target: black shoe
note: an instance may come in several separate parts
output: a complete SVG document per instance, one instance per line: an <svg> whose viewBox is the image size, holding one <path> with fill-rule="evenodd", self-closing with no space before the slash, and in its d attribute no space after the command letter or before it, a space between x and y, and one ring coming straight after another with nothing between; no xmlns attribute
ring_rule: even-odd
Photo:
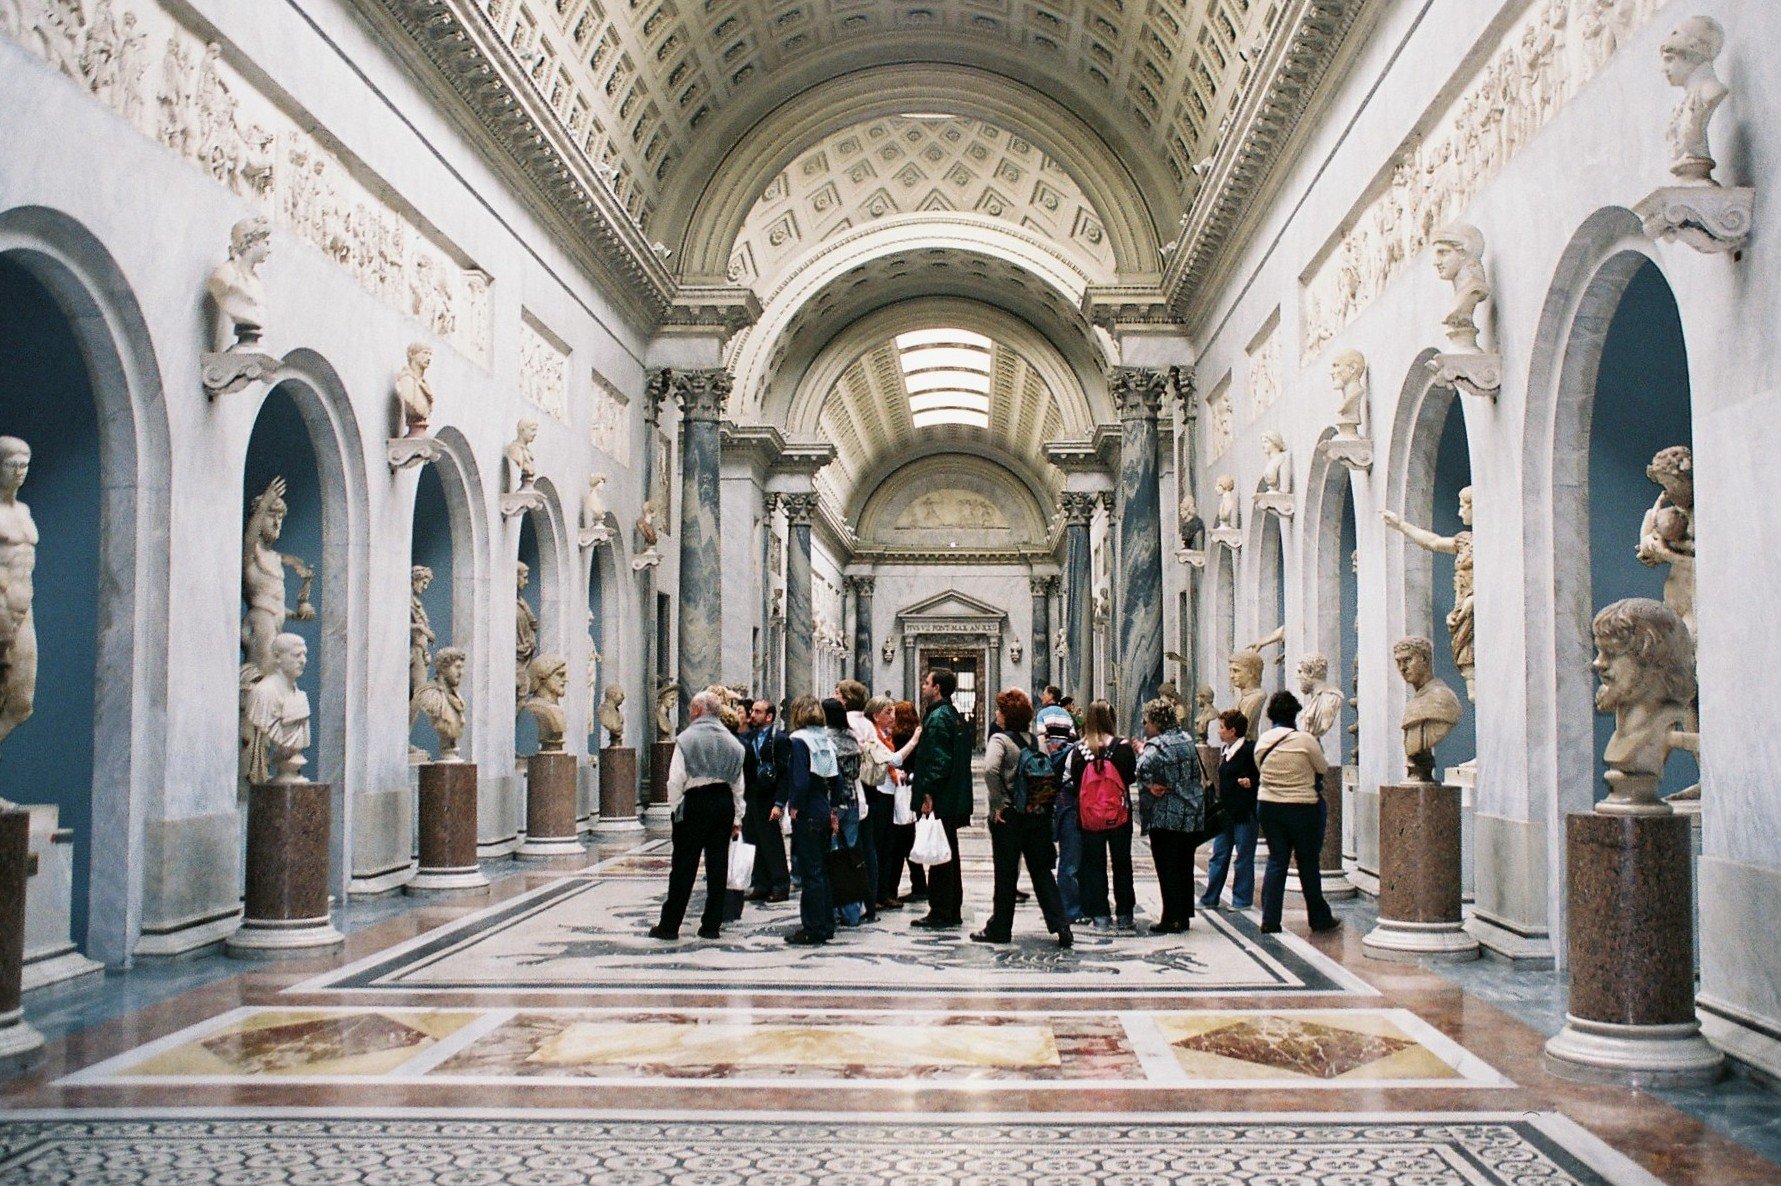
<svg viewBox="0 0 1781 1186"><path fill-rule="evenodd" d="M701 927L697 933L699 938L709 940L715 940L721 937L719 929L713 928L709 929Z"/></svg>
<svg viewBox="0 0 1781 1186"><path fill-rule="evenodd" d="M909 894L902 897L905 902L922 901L926 901L928 897L927 890L912 890Z"/></svg>
<svg viewBox="0 0 1781 1186"><path fill-rule="evenodd" d="M930 914L912 920L910 925L914 928L927 929L936 929L944 925L934 916Z"/></svg>
<svg viewBox="0 0 1781 1186"><path fill-rule="evenodd" d="M678 937L677 931L670 931L659 925L650 927L647 933L649 937L663 941L676 941Z"/></svg>
<svg viewBox="0 0 1781 1186"><path fill-rule="evenodd" d="M1003 935L992 935L985 930L973 933L968 937L974 942L989 944L1006 944L1011 943L1011 936Z"/></svg>
<svg viewBox="0 0 1781 1186"><path fill-rule="evenodd" d="M803 946L813 946L825 944L828 940L812 936L805 931L801 929L791 934L786 935L784 941L789 944Z"/></svg>
<svg viewBox="0 0 1781 1186"><path fill-rule="evenodd" d="M765 903L772 904L785 903L789 898L789 893L785 891L776 892L768 894L764 899Z"/></svg>
<svg viewBox="0 0 1781 1186"><path fill-rule="evenodd" d="M1274 934L1281 933L1282 929L1279 924L1269 924L1263 923L1259 929L1262 934Z"/></svg>
<svg viewBox="0 0 1781 1186"><path fill-rule="evenodd" d="M877 903L875 909L882 911L892 911L904 909L904 903L900 900L896 898L891 898Z"/></svg>
<svg viewBox="0 0 1781 1186"><path fill-rule="evenodd" d="M1333 918L1328 922L1321 925L1315 925L1311 927L1312 931L1318 933L1326 933L1335 931L1341 928L1342 922L1340 918Z"/></svg>
<svg viewBox="0 0 1781 1186"><path fill-rule="evenodd" d="M1015 899L1016 903L1024 903L1030 901L1031 895L1028 891L1015 890Z"/></svg>
<svg viewBox="0 0 1781 1186"><path fill-rule="evenodd" d="M745 895L743 900L746 902L762 902L771 900L768 892L764 890L756 890Z"/></svg>
<svg viewBox="0 0 1781 1186"><path fill-rule="evenodd" d="M1066 927L1056 935L1057 946L1061 949L1069 949L1073 947L1073 936L1071 931Z"/></svg>

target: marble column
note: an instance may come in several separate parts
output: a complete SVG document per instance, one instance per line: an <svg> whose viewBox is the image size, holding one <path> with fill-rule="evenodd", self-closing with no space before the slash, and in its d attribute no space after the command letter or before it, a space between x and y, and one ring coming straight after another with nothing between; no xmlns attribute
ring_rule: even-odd
<svg viewBox="0 0 1781 1186"><path fill-rule="evenodd" d="M1163 678L1162 611L1162 559L1157 461L1158 413L1169 378L1167 371L1122 366L1113 372L1113 393L1123 429L1119 482L1121 507L1117 517L1118 555L1118 722L1122 728L1137 729L1143 702L1154 695Z"/></svg>
<svg viewBox="0 0 1781 1186"><path fill-rule="evenodd" d="M867 576L846 578L847 586L853 592L855 620L853 635L853 663L852 678L863 683L870 689L873 685L874 643L872 618L875 578Z"/></svg>
<svg viewBox="0 0 1781 1186"><path fill-rule="evenodd" d="M1050 599L1057 586L1057 577L1030 577L1030 590L1032 595L1031 662L1032 689L1035 694L1042 692L1043 688L1052 682L1051 656L1052 638L1050 611Z"/></svg>
<svg viewBox="0 0 1781 1186"><path fill-rule="evenodd" d="M682 488L679 545L678 611L679 615L678 676L682 691L682 713L695 692L722 680L722 609L723 583L720 493L721 461L720 423L731 388L730 374L721 369L670 372L668 386L679 398L682 409Z"/></svg>
<svg viewBox="0 0 1781 1186"><path fill-rule="evenodd" d="M1090 540L1090 527L1097 503L1097 496L1090 492L1066 492L1062 497L1062 510L1065 516L1065 569L1063 593L1067 653L1064 668L1056 674L1067 694L1073 695L1084 708L1092 698L1092 674L1090 644L1093 628L1093 601Z"/></svg>
<svg viewBox="0 0 1781 1186"><path fill-rule="evenodd" d="M795 493L782 495L791 531L786 566L786 662L785 683L787 700L813 692L813 640L814 626L812 592L812 522L817 496L813 493Z"/></svg>

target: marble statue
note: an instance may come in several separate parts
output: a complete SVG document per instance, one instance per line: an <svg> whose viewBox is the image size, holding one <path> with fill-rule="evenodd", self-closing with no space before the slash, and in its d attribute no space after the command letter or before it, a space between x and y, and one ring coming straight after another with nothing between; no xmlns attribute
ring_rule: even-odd
<svg viewBox="0 0 1781 1186"><path fill-rule="evenodd" d="M14 436L0 436L0 742L33 714L38 658L34 613L34 574L39 533L28 505L18 495L28 474L32 451L26 442Z"/></svg>
<svg viewBox="0 0 1781 1186"><path fill-rule="evenodd" d="M1280 646L1282 653L1277 658L1277 662L1283 662L1285 653L1285 627L1283 623L1265 636L1250 644L1248 649L1260 654L1275 646Z"/></svg>
<svg viewBox="0 0 1781 1186"><path fill-rule="evenodd" d="M1428 551L1449 554L1455 556L1454 577L1454 606L1446 618L1455 665L1465 682L1468 698L1475 701L1474 574L1472 533L1469 529L1473 522L1473 499L1471 487L1467 486L1459 492L1459 518L1467 528L1448 538L1406 522L1396 512L1384 511L1381 516L1387 526L1405 535L1409 540Z"/></svg>
<svg viewBox="0 0 1781 1186"><path fill-rule="evenodd" d="M1057 666L1057 674L1062 678L1069 658L1069 645L1067 628L1060 627L1054 633L1052 644L1052 651L1054 660Z"/></svg>
<svg viewBox="0 0 1781 1186"><path fill-rule="evenodd" d="M527 417L519 420L516 427L516 438L505 447L504 454L509 470L510 491L515 492L532 489L536 476L536 465L531 446L538 434L540 424L534 419Z"/></svg>
<svg viewBox="0 0 1781 1186"><path fill-rule="evenodd" d="M517 591L516 604L516 699L523 699L530 689L528 666L538 652L538 632L539 620L524 596L530 581L530 567L522 561L516 564Z"/></svg>
<svg viewBox="0 0 1781 1186"><path fill-rule="evenodd" d="M281 632L272 640L270 666L245 697L245 726L250 743L247 768L250 783L288 783L301 781L299 772L305 763L303 752L310 745L310 706L307 694L295 684L307 665L307 643L298 635Z"/></svg>
<svg viewBox="0 0 1781 1186"><path fill-rule="evenodd" d="M1262 435L1262 443L1265 460L1261 483L1261 492L1271 494L1291 494L1293 490L1293 481L1290 456L1281 433L1275 430L1267 430Z"/></svg>
<svg viewBox="0 0 1781 1186"><path fill-rule="evenodd" d="M640 516L635 525L638 535L646 549L653 551L657 546L659 539L658 518L661 510L654 499L645 501L641 509Z"/></svg>
<svg viewBox="0 0 1781 1186"><path fill-rule="evenodd" d="M439 762L461 762L458 744L465 728L466 706L460 690L468 656L462 648L446 647L439 650L433 660L434 679L421 684L410 699L410 727L423 714L440 739Z"/></svg>
<svg viewBox="0 0 1781 1186"><path fill-rule="evenodd" d="M431 656L431 648L436 636L430 625L430 619L422 599L433 578L431 568L417 565L411 568L410 645L410 693L411 699L426 681L426 675Z"/></svg>
<svg viewBox="0 0 1781 1186"><path fill-rule="evenodd" d="M895 646L892 641L887 639L882 646L880 652L882 662L887 665L894 663L895 657Z"/></svg>
<svg viewBox="0 0 1781 1186"><path fill-rule="evenodd" d="M433 351L429 345L416 342L407 347L407 364L398 372L395 382L395 392L405 428L404 435L408 438L418 438L427 436L435 400L426 372L432 361Z"/></svg>
<svg viewBox="0 0 1781 1186"><path fill-rule="evenodd" d="M567 662L561 655L538 655L528 664L527 678L530 693L519 705L521 711L531 714L536 722L541 753L562 752L566 727L566 714L560 702L567 689Z"/></svg>
<svg viewBox="0 0 1781 1186"><path fill-rule="evenodd" d="M1644 565L1669 565L1663 591L1663 602L1683 620L1692 636L1697 638L1695 614L1695 540L1693 518L1694 498L1691 449L1687 446L1672 446L1657 453L1646 470L1647 477L1663 489L1654 504L1643 516L1636 556Z"/></svg>
<svg viewBox="0 0 1781 1186"><path fill-rule="evenodd" d="M1212 729L1218 717L1218 712L1215 706L1215 693L1213 688L1203 685L1196 691L1193 724L1195 740L1209 743L1213 736Z"/></svg>
<svg viewBox="0 0 1781 1186"><path fill-rule="evenodd" d="M1263 658L1257 651L1243 650L1233 654L1229 661L1229 680L1238 697L1235 707L1244 714L1248 722L1246 736L1253 742L1261 732L1261 718L1267 695L1262 688Z"/></svg>
<svg viewBox="0 0 1781 1186"><path fill-rule="evenodd" d="M1024 653L1022 645L1018 639L1011 641L1008 651L1008 655L1010 662L1016 665L1021 663Z"/></svg>
<svg viewBox="0 0 1781 1186"><path fill-rule="evenodd" d="M1321 739L1339 722L1344 699L1342 693L1328 682L1328 659L1320 654L1310 654L1300 660L1297 671L1300 691L1304 698L1298 722L1299 729Z"/></svg>
<svg viewBox="0 0 1781 1186"><path fill-rule="evenodd" d="M1393 658L1402 677L1413 690L1402 719L1408 775L1412 781L1433 782L1434 749L1452 730L1461 718L1463 711L1457 697L1445 683L1434 676L1432 662L1432 643L1421 637L1409 637L1399 641L1393 648Z"/></svg>
<svg viewBox="0 0 1781 1186"><path fill-rule="evenodd" d="M1182 495L1178 509L1178 528L1181 549L1194 550L1200 548L1205 525L1199 514L1195 497L1190 492Z"/></svg>
<svg viewBox="0 0 1781 1186"><path fill-rule="evenodd" d="M1684 19L1660 46L1664 77L1671 86L1683 89L1683 98L1673 112L1665 132L1671 159L1670 172L1683 184L1715 185L1711 175L1715 165L1709 142L1709 126L1712 116L1730 92L1717 75L1715 63L1725 45L1725 31L1718 21L1706 16L1694 16Z"/></svg>
<svg viewBox="0 0 1781 1186"><path fill-rule="evenodd" d="M680 690L678 684L670 679L662 679L658 685L656 692L656 725L658 732L657 740L665 742L674 740L676 731L676 717L680 700Z"/></svg>
<svg viewBox="0 0 1781 1186"><path fill-rule="evenodd" d="M1595 700L1598 711L1615 713L1615 729L1603 754L1611 794L1596 808L1603 813L1664 814L1673 809L1656 794L1671 750L1682 748L1699 752L1692 705L1697 692L1694 642L1680 616L1664 604L1650 599L1632 598L1615 602L1598 613L1591 626L1597 654L1591 666L1600 681Z"/></svg>
<svg viewBox="0 0 1781 1186"><path fill-rule="evenodd" d="M266 320L266 292L260 270L270 254L271 224L263 217L255 216L238 221L231 229L229 258L212 272L206 284L215 311L213 343L217 352L258 351Z"/></svg>
<svg viewBox="0 0 1781 1186"><path fill-rule="evenodd" d="M599 473L589 475L588 488L582 499L580 515L580 526L583 532L605 527L610 513L601 490L608 480L607 475Z"/></svg>
<svg viewBox="0 0 1781 1186"><path fill-rule="evenodd" d="M1482 260L1485 239L1477 227L1457 222L1445 228L1434 237L1435 268L1439 276L1453 284L1454 303L1443 320L1446 335L1456 351L1463 353L1480 353L1476 309L1492 295Z"/></svg>
<svg viewBox="0 0 1781 1186"><path fill-rule="evenodd" d="M1236 493L1235 480L1229 475L1220 475L1215 484L1219 496L1218 507L1214 523L1215 529L1240 529L1240 501Z"/></svg>
<svg viewBox="0 0 1781 1186"><path fill-rule="evenodd" d="M1337 438L1343 440L1368 439L1368 365L1364 355L1354 349L1343 349L1334 356L1330 369L1331 379L1340 397L1335 419Z"/></svg>
<svg viewBox="0 0 1781 1186"><path fill-rule="evenodd" d="M288 617L300 621L314 620L315 612L310 600L314 574L312 567L297 557L279 552L276 547L288 509L283 497L286 487L283 477L275 477L253 502L244 534L242 589L247 609L240 629L245 663L263 675L271 673L273 641L281 632ZM301 580L295 606L286 610L283 568L289 567Z"/></svg>
<svg viewBox="0 0 1781 1186"><path fill-rule="evenodd" d="M622 711L625 694L622 688L615 685L606 687L597 715L600 726L607 731L607 747L622 747L625 723Z"/></svg>

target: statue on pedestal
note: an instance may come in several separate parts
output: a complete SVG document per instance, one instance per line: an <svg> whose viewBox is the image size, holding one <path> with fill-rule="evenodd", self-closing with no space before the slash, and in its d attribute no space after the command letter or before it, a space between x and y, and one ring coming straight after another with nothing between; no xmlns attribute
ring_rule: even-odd
<svg viewBox="0 0 1781 1186"><path fill-rule="evenodd" d="M560 701L567 688L567 662L561 655L539 655L530 662L527 673L530 693L518 707L533 716L538 728L540 753L562 752L566 728L566 715Z"/></svg>
<svg viewBox="0 0 1781 1186"><path fill-rule="evenodd" d="M676 717L680 700L680 688L675 680L663 678L659 683L656 692L656 724L658 732L658 741L665 742L673 741L676 733Z"/></svg>
<svg viewBox="0 0 1781 1186"><path fill-rule="evenodd" d="M1696 637L1695 606L1695 541L1693 519L1692 451L1686 446L1673 446L1659 451L1646 470L1647 477L1662 488L1662 492L1643 518L1635 556L1646 566L1670 565L1663 592L1663 602L1684 621L1692 637Z"/></svg>
<svg viewBox="0 0 1781 1186"><path fill-rule="evenodd" d="M1298 728L1321 740L1339 721L1344 699L1342 693L1328 682L1328 659L1322 654L1309 654L1300 660L1297 671L1300 689L1304 697L1302 709L1298 721Z"/></svg>
<svg viewBox="0 0 1781 1186"><path fill-rule="evenodd" d="M238 221L231 227L229 258L212 272L207 282L207 291L214 305L213 344L216 353L258 353L266 320L266 289L259 271L270 255L271 223L263 217L255 216Z"/></svg>
<svg viewBox="0 0 1781 1186"><path fill-rule="evenodd" d="M1259 736L1262 712L1267 697L1261 686L1264 658L1255 650L1243 650L1233 654L1229 661L1229 681L1239 697L1235 706L1248 720L1246 735L1252 742Z"/></svg>
<svg viewBox="0 0 1781 1186"><path fill-rule="evenodd" d="M1673 809L1656 796L1670 752L1678 748L1699 752L1699 738L1694 729L1693 702L1697 693L1694 642L1680 616L1658 601L1634 597L1615 602L1598 613L1591 626L1597 654L1591 666L1600 681L1595 700L1597 711L1614 712L1617 725L1603 753L1611 793L1596 809L1609 814L1667 814Z"/></svg>
<svg viewBox="0 0 1781 1186"><path fill-rule="evenodd" d="M1290 457L1281 433L1271 429L1261 434L1265 461L1261 482L1261 493L1290 495L1293 491L1293 480Z"/></svg>
<svg viewBox="0 0 1781 1186"><path fill-rule="evenodd" d="M290 783L301 781L300 771L305 762L303 754L311 742L309 699L295 683L307 667L307 643L298 635L281 632L272 641L270 668L245 695L246 738L249 744L247 774L250 785L269 782Z"/></svg>
<svg viewBox="0 0 1781 1186"><path fill-rule="evenodd" d="M1331 380L1339 394L1340 400L1335 418L1338 440L1354 440L1367 439L1368 394L1368 365L1364 355L1354 349L1343 349L1333 357L1330 368Z"/></svg>
<svg viewBox="0 0 1781 1186"><path fill-rule="evenodd" d="M1219 498L1214 525L1215 530L1221 529L1240 530L1240 501L1236 493L1235 480L1229 475L1221 475L1216 481L1215 485Z"/></svg>
<svg viewBox="0 0 1781 1186"><path fill-rule="evenodd" d="M431 656L431 648L436 636L430 625L430 619L422 599L433 578L432 569L417 564L411 568L410 647L410 693L411 699L426 681L426 675Z"/></svg>
<svg viewBox="0 0 1781 1186"><path fill-rule="evenodd" d="M275 477L253 502L244 534L242 589L247 608L241 630L244 661L260 675L269 674L272 667L272 645L289 617L299 621L313 620L316 614L310 600L314 574L312 567L296 556L281 553L273 546L279 540L288 510L283 496L287 487L282 477ZM286 610L283 568L289 567L301 580L295 606Z"/></svg>
<svg viewBox="0 0 1781 1186"><path fill-rule="evenodd" d="M1196 500L1191 493L1185 493L1181 497L1178 509L1178 526L1180 545L1183 550L1194 550L1200 548L1205 525L1198 512Z"/></svg>
<svg viewBox="0 0 1781 1186"><path fill-rule="evenodd" d="M1476 323L1476 309L1492 295L1482 258L1485 243L1482 233L1474 226L1458 222L1442 229L1434 239L1434 265L1438 275L1453 284L1454 302L1442 323L1447 337L1456 353L1479 354L1479 328Z"/></svg>
<svg viewBox="0 0 1781 1186"><path fill-rule="evenodd" d="M1381 516L1385 524L1425 550L1453 555L1455 559L1454 574L1454 606L1446 618L1455 665L1465 682L1468 699L1475 700L1474 571L1472 533L1469 529L1473 522L1473 499L1471 487L1467 485L1458 494L1460 521L1468 528L1448 538L1406 522L1396 512L1384 511Z"/></svg>
<svg viewBox="0 0 1781 1186"><path fill-rule="evenodd" d="M530 577L530 567L522 561L516 564L517 593L516 602L516 701L523 700L530 688L528 665L538 652L538 618L524 596Z"/></svg>
<svg viewBox="0 0 1781 1186"><path fill-rule="evenodd" d="M516 427L516 438L505 447L504 455L508 468L510 493L532 489L536 476L536 462L531 447L537 436L539 429L538 421L528 417L519 420Z"/></svg>
<svg viewBox="0 0 1781 1186"><path fill-rule="evenodd" d="M892 641L887 639L883 644L880 650L881 661L887 665L894 663L895 657L895 646Z"/></svg>
<svg viewBox="0 0 1781 1186"><path fill-rule="evenodd" d="M1202 686L1196 691L1193 727L1196 742L1210 743L1212 737L1211 728L1219 716L1215 705L1215 691L1209 686Z"/></svg>
<svg viewBox="0 0 1781 1186"><path fill-rule="evenodd" d="M0 435L0 742L33 714L38 660L38 651L34 617L34 571L39 534L28 505L18 495L29 472L31 447L20 438Z"/></svg>
<svg viewBox="0 0 1781 1186"><path fill-rule="evenodd" d="M1725 44L1725 31L1718 21L1706 16L1692 16L1682 21L1660 46L1664 77L1671 86L1681 88L1684 93L1665 130L1671 158L1671 173L1684 184L1711 185L1715 163L1709 145L1709 126L1712 116L1730 92L1717 75L1715 63Z"/></svg>
<svg viewBox="0 0 1781 1186"><path fill-rule="evenodd" d="M1461 718L1463 711L1457 697L1445 683L1434 676L1432 668L1432 643L1426 638L1410 637L1399 641L1393 648L1393 657L1400 674L1413 690L1402 719L1408 775L1412 781L1433 782L1434 749L1452 730Z"/></svg>
<svg viewBox="0 0 1781 1186"><path fill-rule="evenodd" d="M626 696L622 688L615 685L606 687L597 715L600 726L607 731L607 746L613 748L622 747L625 724L621 709Z"/></svg>
<svg viewBox="0 0 1781 1186"><path fill-rule="evenodd" d="M427 436L435 400L426 372L433 358L433 349L426 344L416 342L407 348L407 364L398 372L395 382L395 392L404 423L406 438L421 438Z"/></svg>
<svg viewBox="0 0 1781 1186"><path fill-rule="evenodd" d="M589 476L587 490L582 499L579 523L581 544L586 547L610 537L610 513L601 490L608 480L607 474L596 473Z"/></svg>
<svg viewBox="0 0 1781 1186"><path fill-rule="evenodd" d="M438 651L433 661L434 678L421 685L410 699L410 729L420 715L425 715L440 740L439 762L459 762L458 743L465 728L466 704L459 690L467 661L466 651L456 647L446 647Z"/></svg>

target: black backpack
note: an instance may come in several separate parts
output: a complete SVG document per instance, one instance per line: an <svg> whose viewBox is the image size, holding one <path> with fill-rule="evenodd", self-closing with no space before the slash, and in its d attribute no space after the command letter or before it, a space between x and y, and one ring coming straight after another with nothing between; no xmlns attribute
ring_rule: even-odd
<svg viewBox="0 0 1781 1186"><path fill-rule="evenodd" d="M1013 783L1010 794L1011 803L1015 811L1030 815L1051 815L1059 792L1060 779L1052 757L1039 746L1031 735L1025 735L1016 758Z"/></svg>

